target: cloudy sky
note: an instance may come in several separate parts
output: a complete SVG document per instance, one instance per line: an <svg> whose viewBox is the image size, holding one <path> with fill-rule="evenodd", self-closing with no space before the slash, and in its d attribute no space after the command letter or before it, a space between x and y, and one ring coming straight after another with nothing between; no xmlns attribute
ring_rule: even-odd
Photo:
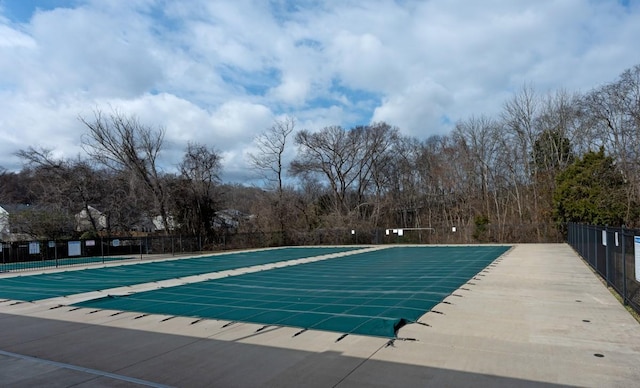
<svg viewBox="0 0 640 388"><path fill-rule="evenodd" d="M252 174L246 167L246 153L252 150L254 137L287 115L296 118L297 129L318 130L327 125L355 126L383 120L400 128L403 133L420 138L448 133L456 121L477 114L497 115L505 100L527 83L542 93L555 90L584 91L615 79L622 71L640 63L640 0L480 0L359 0L178 0L0 0L0 168L19 170L22 163L13 153L31 146L52 149L57 157L73 158L81 153L81 135L86 132L78 117L92 118L94 110L117 111L137 116L145 125L166 128L165 169L174 168L188 141L208 144L223 153L225 181L246 182Z"/></svg>

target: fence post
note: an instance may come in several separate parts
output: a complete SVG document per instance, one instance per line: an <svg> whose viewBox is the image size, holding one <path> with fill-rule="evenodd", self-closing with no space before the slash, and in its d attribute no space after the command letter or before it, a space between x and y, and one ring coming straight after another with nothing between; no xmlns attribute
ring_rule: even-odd
<svg viewBox="0 0 640 388"><path fill-rule="evenodd" d="M606 261L605 266L605 270L606 274L605 278L608 286L612 286L609 278L610 270L610 257L611 257L610 253L609 240L609 236L608 225L605 225L604 234L604 240L603 244L605 244L605 259Z"/></svg>
<svg viewBox="0 0 640 388"><path fill-rule="evenodd" d="M573 223L568 223L568 233L570 244L574 249L575 249L577 245L576 243L575 228Z"/></svg>
<svg viewBox="0 0 640 388"><path fill-rule="evenodd" d="M579 251L582 257L584 257L584 232L583 227L584 226L580 225L579 230L579 241L580 247ZM576 227L578 227L577 225Z"/></svg>
<svg viewBox="0 0 640 388"><path fill-rule="evenodd" d="M583 258L584 257L585 257L584 251L585 243L585 230L584 225L581 224L580 227L580 252Z"/></svg>
<svg viewBox="0 0 640 388"><path fill-rule="evenodd" d="M623 280L622 293L623 305L627 306L627 292L626 288L627 284L626 267L626 257L625 234L625 226L623 225L621 229L622 241L621 240L622 246L622 254L623 276Z"/></svg>
<svg viewBox="0 0 640 388"><path fill-rule="evenodd" d="M594 237L594 263L596 267L597 269L598 267L598 246L600 242L602 234L602 229L601 231L599 227L595 226L593 227ZM597 271L599 272L602 277L605 272L604 277L606 282L606 265L605 268L601 271ZM605 261L606 259L606 249L605 251Z"/></svg>

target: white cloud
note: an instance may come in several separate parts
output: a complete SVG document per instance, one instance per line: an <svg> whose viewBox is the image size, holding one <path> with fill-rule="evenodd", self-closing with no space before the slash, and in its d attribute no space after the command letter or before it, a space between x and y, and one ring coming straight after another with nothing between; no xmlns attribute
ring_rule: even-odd
<svg viewBox="0 0 640 388"><path fill-rule="evenodd" d="M2 140L0 144L0 166L10 169L20 169L21 161L15 156L16 152L30 147L39 148L45 148L54 151L54 155L72 158L82 153L79 140L76 136L83 125L77 120L77 114L75 101L64 100L49 104L34 104L31 99L21 95L2 93L0 97L0 131ZM5 108L10 106L10 110Z"/></svg>
<svg viewBox="0 0 640 388"><path fill-rule="evenodd" d="M309 82L303 78L298 78L294 76L285 76L280 84L275 88L271 90L271 96L280 101L296 106L302 105L305 101L310 88Z"/></svg>
<svg viewBox="0 0 640 388"><path fill-rule="evenodd" d="M504 0L356 1L302 2L245 0L168 2L159 0L70 0L66 8L36 10L28 20L10 20L9 1L0 12L0 167L20 168L13 152L34 145L57 149L58 154L73 157L80 151L80 137L85 130L76 118L97 108L107 110L112 106L138 116L146 124L166 128L166 166L176 163L189 140L213 146L224 154L225 178L247 179L245 155L254 137L272 124L274 118L287 114L298 118L298 128L316 130L328 125L348 126L382 120L399 127L405 133L421 137L448 131L452 122L476 114L497 115L505 99L527 82L543 92L564 88L584 91L614 79L625 69L640 62L637 39L640 34L640 6L633 0L627 7L616 1L552 0L525 2Z"/></svg>
<svg viewBox="0 0 640 388"><path fill-rule="evenodd" d="M109 14L87 7L73 9L59 9L35 14L25 29L37 43L37 49L31 52L29 66L31 71L21 74L26 89L55 99L61 94L80 91L96 96L133 97L153 88L162 77L162 69L159 67L151 47L155 44L149 31L149 21L138 15L130 13L118 14Z"/></svg>
<svg viewBox="0 0 640 388"><path fill-rule="evenodd" d="M384 99L381 105L374 110L372 122L384 121L405 129L406 133L419 138L424 138L426 134L436 134L442 126L443 116L446 116L447 108L453 103L453 97L451 91L429 79L424 79L410 85L403 91L395 94L390 98Z"/></svg>
<svg viewBox="0 0 640 388"><path fill-rule="evenodd" d="M273 123L273 115L269 109L262 105L239 101L231 101L222 105L211 113L188 101L169 94L164 93L157 95L145 95L135 100L111 100L101 101L99 105L109 107L103 112L108 114L114 112L137 117L141 124L160 130L165 129L165 147L163 151L165 170L173 170L180 161L187 144L192 143L204 144L223 155L222 162L226 177L233 178L232 172L238 173L242 169L248 168L242 156L244 148L250 146L256 134L264 130ZM93 112L82 115L91 121Z"/></svg>
<svg viewBox="0 0 640 388"><path fill-rule="evenodd" d="M15 48L19 48L34 49L36 46L35 40L29 36L8 26L4 25L0 25L0 47Z"/></svg>

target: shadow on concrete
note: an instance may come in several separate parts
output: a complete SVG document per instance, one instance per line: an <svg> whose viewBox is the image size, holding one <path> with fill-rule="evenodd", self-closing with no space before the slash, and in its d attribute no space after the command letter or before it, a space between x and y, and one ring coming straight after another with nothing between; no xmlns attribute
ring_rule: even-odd
<svg viewBox="0 0 640 388"><path fill-rule="evenodd" d="M344 356L336 352L312 352L177 335L166 334L6 314L0 313L0 380L3 385L17 387L50 386L67 387L132 387L157 384L184 387L335 387L363 386L384 387L415 386L426 387L458 386L525 387L560 387L553 384L436 368L377 361ZM67 364L73 368L51 362Z"/></svg>

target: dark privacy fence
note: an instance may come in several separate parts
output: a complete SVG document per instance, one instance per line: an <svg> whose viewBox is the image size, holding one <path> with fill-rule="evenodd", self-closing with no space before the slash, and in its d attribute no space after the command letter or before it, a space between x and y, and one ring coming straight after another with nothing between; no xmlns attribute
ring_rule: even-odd
<svg viewBox="0 0 640 388"><path fill-rule="evenodd" d="M635 311L640 313L640 267L640 260L636 265L636 260L640 253L640 230L598 226L569 223L568 228L568 242L573 248L622 298L625 305L630 305Z"/></svg>

